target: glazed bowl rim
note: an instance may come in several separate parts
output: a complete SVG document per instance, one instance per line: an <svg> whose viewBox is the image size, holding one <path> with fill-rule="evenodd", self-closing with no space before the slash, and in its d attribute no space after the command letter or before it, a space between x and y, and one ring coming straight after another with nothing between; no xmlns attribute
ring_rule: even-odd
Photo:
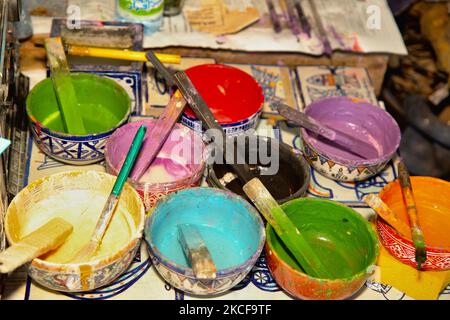
<svg viewBox="0 0 450 320"><path fill-rule="evenodd" d="M124 187L128 187L129 189L134 195L140 204L140 220L139 225L137 225L134 233L130 237L126 244L110 255L105 257L86 262L74 263L60 263L50 262L37 258L36 258L31 261L31 265L35 266L40 269L44 269L48 271L58 269L62 269L66 272L74 273L78 273L81 266L91 266L95 270L101 267L112 263L121 259L124 253L128 251L136 245L136 241L139 242L143 234L145 223L145 208L139 195L135 189L127 182ZM19 194L26 191L30 187L54 176L70 176L74 174L81 175L91 172L95 172L96 174L105 175L115 179L116 177L108 173L94 170L82 171L84 170L73 170L69 171L59 172L51 175L42 177L29 184L17 194L8 206L5 216L5 225L8 225L9 210L10 206ZM5 228L8 243L12 244L17 243L12 241L9 232L9 228Z"/></svg>
<svg viewBox="0 0 450 320"><path fill-rule="evenodd" d="M362 277L368 277L374 270L379 253L379 246L377 233L373 229L369 222L360 215L360 214L350 207L339 202L326 199L313 198L309 197L307 198L300 198L294 199L281 205L283 209L292 202L304 202L308 201L319 202L327 202L337 206L346 208L353 212L357 219L366 224L366 230L373 241L374 245L374 253L371 260L363 270L349 277L344 278L332 279L321 278L313 277L292 267L282 259L274 249L272 244L269 240L269 237L266 236L266 244L274 258L282 264L284 268L288 269L290 273L316 281L330 283L352 282ZM267 224L266 228L266 235L268 234L270 229L273 229L270 224Z"/></svg>
<svg viewBox="0 0 450 320"><path fill-rule="evenodd" d="M389 233L396 236L396 239L404 245L407 245L413 248L414 248L414 246L413 242L404 237L400 234L384 220L381 218L377 217L376 223L377 225L379 224L386 228L388 233ZM433 246L425 245L427 252L428 253L432 253L442 255L442 254L450 256L450 247L444 247L440 248ZM381 236L381 243L382 242L383 246L385 246L385 242ZM378 225L377 228L378 230Z"/></svg>
<svg viewBox="0 0 450 320"><path fill-rule="evenodd" d="M168 195L156 205L146 220L144 232L144 238L151 255L172 272L184 275L190 278L196 278L191 268L182 266L176 263L174 263L167 257L160 252L153 244L149 235L150 225L153 225L156 210L162 203L167 202L170 198L175 196L179 193L183 193L198 190L207 190L207 192L217 192L230 197L243 204L252 217L256 218L258 222L259 235L258 245L254 253L242 263L238 265L216 271L217 278L225 278L245 270L259 258L264 247L266 237L264 225L262 218L255 208L242 198L229 191L216 188L202 187L195 187L193 188L185 189L176 191Z"/></svg>
<svg viewBox="0 0 450 320"><path fill-rule="evenodd" d="M402 244L414 246L413 242L402 235L396 230L388 224L385 220L380 217L377 217L377 224L382 223L388 230L391 234L395 234L400 240ZM437 182L441 184L448 185L450 188L450 182L444 180L439 178L427 176L411 176L411 180L429 181L433 181ZM435 252L443 252L450 255L450 247L444 247L440 248L433 246L425 245L426 249L430 249L430 251ZM380 199L387 191L389 187L389 190L396 182L398 180L394 180L385 185L381 190L379 194ZM385 243L382 238L381 240L384 246Z"/></svg>
<svg viewBox="0 0 450 320"><path fill-rule="evenodd" d="M225 64L217 63L206 63L190 67L184 71L186 72L196 69L209 68L228 69L239 73L252 82L256 86L254 87L259 89L259 98L261 102L259 106L254 114L248 117L235 121L221 121L220 125L224 127L231 127L237 125L242 124L260 115L263 109L265 101L265 98L263 89L259 83L254 77L242 70L234 66ZM188 115L185 110L182 114L182 117L184 117L191 121L195 121L200 122L198 118L194 115L193 117Z"/></svg>
<svg viewBox="0 0 450 320"><path fill-rule="evenodd" d="M395 142L395 146L393 149L379 157L374 159L358 160L351 160L336 156L331 156L319 148L310 141L311 137L303 127L301 130L302 141L308 145L314 152L327 159L331 160L337 164L343 166L350 166L354 167L365 166L369 167L389 161L394 155L400 145L401 137L401 131L398 124L389 112L378 106L362 100L345 97L326 97L326 98L314 101L305 108L304 113L314 108L319 104L327 101L340 100L346 100L354 104L364 104L364 108L372 108L389 119L393 124L398 134Z"/></svg>
<svg viewBox="0 0 450 320"><path fill-rule="evenodd" d="M300 161L302 169L306 179L305 180L299 189L295 191L295 193L290 196L277 200L278 203L284 203L294 199L301 196L302 194L306 194L311 181L311 167L308 162L304 157L302 153L298 150L299 154L295 154L297 149L275 138L259 135L252 135L251 138L255 137L259 140L260 139L267 141L275 141L280 144L280 148L284 148L288 152L289 152ZM211 178L215 183L218 182L220 183L214 170L214 163L208 165L208 179L211 175ZM221 184L221 190L227 189L225 190L231 191ZM233 139L237 138L237 136L234 136Z"/></svg>
<svg viewBox="0 0 450 320"><path fill-rule="evenodd" d="M140 190L142 189L151 191L154 190L161 190L172 189L177 187L181 185L187 185L194 182L198 178L202 175L204 171L206 166L206 162L203 156L199 165L199 169L193 174L182 179L170 182L161 182L157 183L145 182L138 182L133 180L129 176L128 182L135 188ZM111 162L108 156L109 152L109 148L112 142L112 138L116 132L114 132L111 136L106 142L104 152L104 157L107 169L111 175L117 176L120 170L118 170L111 165ZM196 131L180 123L176 123L173 129L177 127L183 130L188 130L192 136L197 137L202 144L202 152L205 152L206 146L202 138L198 135ZM151 121L156 123L157 119L149 118L130 122L124 126L140 123L147 121ZM117 128L117 133L120 129L125 130L123 128Z"/></svg>
<svg viewBox="0 0 450 320"><path fill-rule="evenodd" d="M53 130L46 126L42 124L35 118L30 109L30 103L33 90L36 91L41 87L47 82L51 81L50 76L40 81L31 89L29 94L26 100L26 112L29 120L36 126L42 130L43 129L47 134L57 138L64 139L81 142L83 141L97 139L105 137L112 134L116 129L127 123L129 118L131 114L131 99L127 91L120 85L115 81L105 76L101 76L96 74L84 72L75 72L70 74L71 76L80 77L89 77L98 78L97 80L108 82L112 83L114 87L123 92L127 98L127 111L122 119L112 128L106 131L95 133L81 135L79 134L72 134Z"/></svg>

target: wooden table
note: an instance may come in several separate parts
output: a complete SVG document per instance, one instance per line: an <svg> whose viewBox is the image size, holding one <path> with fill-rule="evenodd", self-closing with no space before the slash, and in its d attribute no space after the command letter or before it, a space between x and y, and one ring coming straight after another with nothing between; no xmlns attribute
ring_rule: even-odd
<svg viewBox="0 0 450 320"><path fill-rule="evenodd" d="M318 57L299 53L276 53L254 52L223 50L218 50L199 48L175 47L169 47L157 50L158 52L179 54L185 57L212 58L219 63L267 64L284 65L292 67L300 65L322 65L362 67L367 69L372 81L377 96L380 94L389 59L389 54L361 54L346 52L334 52L331 57L323 56ZM22 70L29 70L39 68L45 66L45 48L35 48L35 42L42 42L42 39L48 35L38 34L22 44L21 51L21 64Z"/></svg>

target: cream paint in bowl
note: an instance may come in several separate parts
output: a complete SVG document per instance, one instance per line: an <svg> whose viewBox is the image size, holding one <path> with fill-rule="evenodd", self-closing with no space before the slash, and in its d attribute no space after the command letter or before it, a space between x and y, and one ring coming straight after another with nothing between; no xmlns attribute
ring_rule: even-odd
<svg viewBox="0 0 450 320"><path fill-rule="evenodd" d="M6 216L6 233L10 244L16 243L23 237L40 227L54 217L60 217L71 223L74 229L72 233L61 247L31 262L29 270L30 276L39 283L49 288L62 291L85 291L94 289L109 283L127 269L139 245L143 230L145 215L144 206L137 193L129 184L125 185L117 208L97 254L87 261L76 263L70 261L73 256L84 246L89 242L96 223L114 183L115 177L108 174L94 171L81 172L77 171L57 174L40 179L30 184L15 197L8 208Z"/></svg>

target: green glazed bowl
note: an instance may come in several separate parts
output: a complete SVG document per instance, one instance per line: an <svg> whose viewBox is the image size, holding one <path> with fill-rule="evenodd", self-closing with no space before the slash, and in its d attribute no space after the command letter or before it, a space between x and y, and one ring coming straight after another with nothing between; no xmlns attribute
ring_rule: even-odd
<svg viewBox="0 0 450 320"><path fill-rule="evenodd" d="M305 274L269 224L266 228L266 251L268 266L277 283L286 291L293 296L300 299L318 300L344 299L353 295L362 287L369 276L374 273L374 268L378 254L378 242L376 234L371 225L364 218L351 208L337 202L312 198L300 198L288 202L282 205L283 209L310 244L323 263L333 274L333 279L320 279L311 277Z"/></svg>
<svg viewBox="0 0 450 320"><path fill-rule="evenodd" d="M77 96L79 112L81 113L88 135L78 135L64 132L63 124L57 103L56 96L51 78L46 79L40 82L33 88L28 96L26 109L32 133L39 148L47 155L56 160L73 165L84 165L98 162L104 159L104 149L107 138L119 127L128 122L131 110L131 100L126 90L115 81L111 79L93 74L83 73L75 73L71 75Z"/></svg>

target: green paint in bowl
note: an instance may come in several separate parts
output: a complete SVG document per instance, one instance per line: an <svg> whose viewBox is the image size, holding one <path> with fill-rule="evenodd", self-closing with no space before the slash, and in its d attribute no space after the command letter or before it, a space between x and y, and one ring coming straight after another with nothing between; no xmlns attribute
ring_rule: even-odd
<svg viewBox="0 0 450 320"><path fill-rule="evenodd" d="M296 199L286 203L282 207L293 222L302 233L326 267L333 271L333 279L343 279L353 277L359 273L365 273L370 266L374 265L378 254L378 244L376 235L369 223L354 210L346 206L336 202L320 199L306 198L304 199ZM267 226L267 240L272 250L293 269L300 272L304 272L275 233L272 227Z"/></svg>
<svg viewBox="0 0 450 320"><path fill-rule="evenodd" d="M125 90L116 82L108 78L86 73L81 73L77 74L71 74L77 97L79 113L81 113L86 130L88 135L107 132L125 122L130 113L131 103L130 97ZM32 120L37 121L40 125L58 133L72 134L65 132L57 102L56 97L51 78L47 78L36 85L30 93L27 99L27 113Z"/></svg>

